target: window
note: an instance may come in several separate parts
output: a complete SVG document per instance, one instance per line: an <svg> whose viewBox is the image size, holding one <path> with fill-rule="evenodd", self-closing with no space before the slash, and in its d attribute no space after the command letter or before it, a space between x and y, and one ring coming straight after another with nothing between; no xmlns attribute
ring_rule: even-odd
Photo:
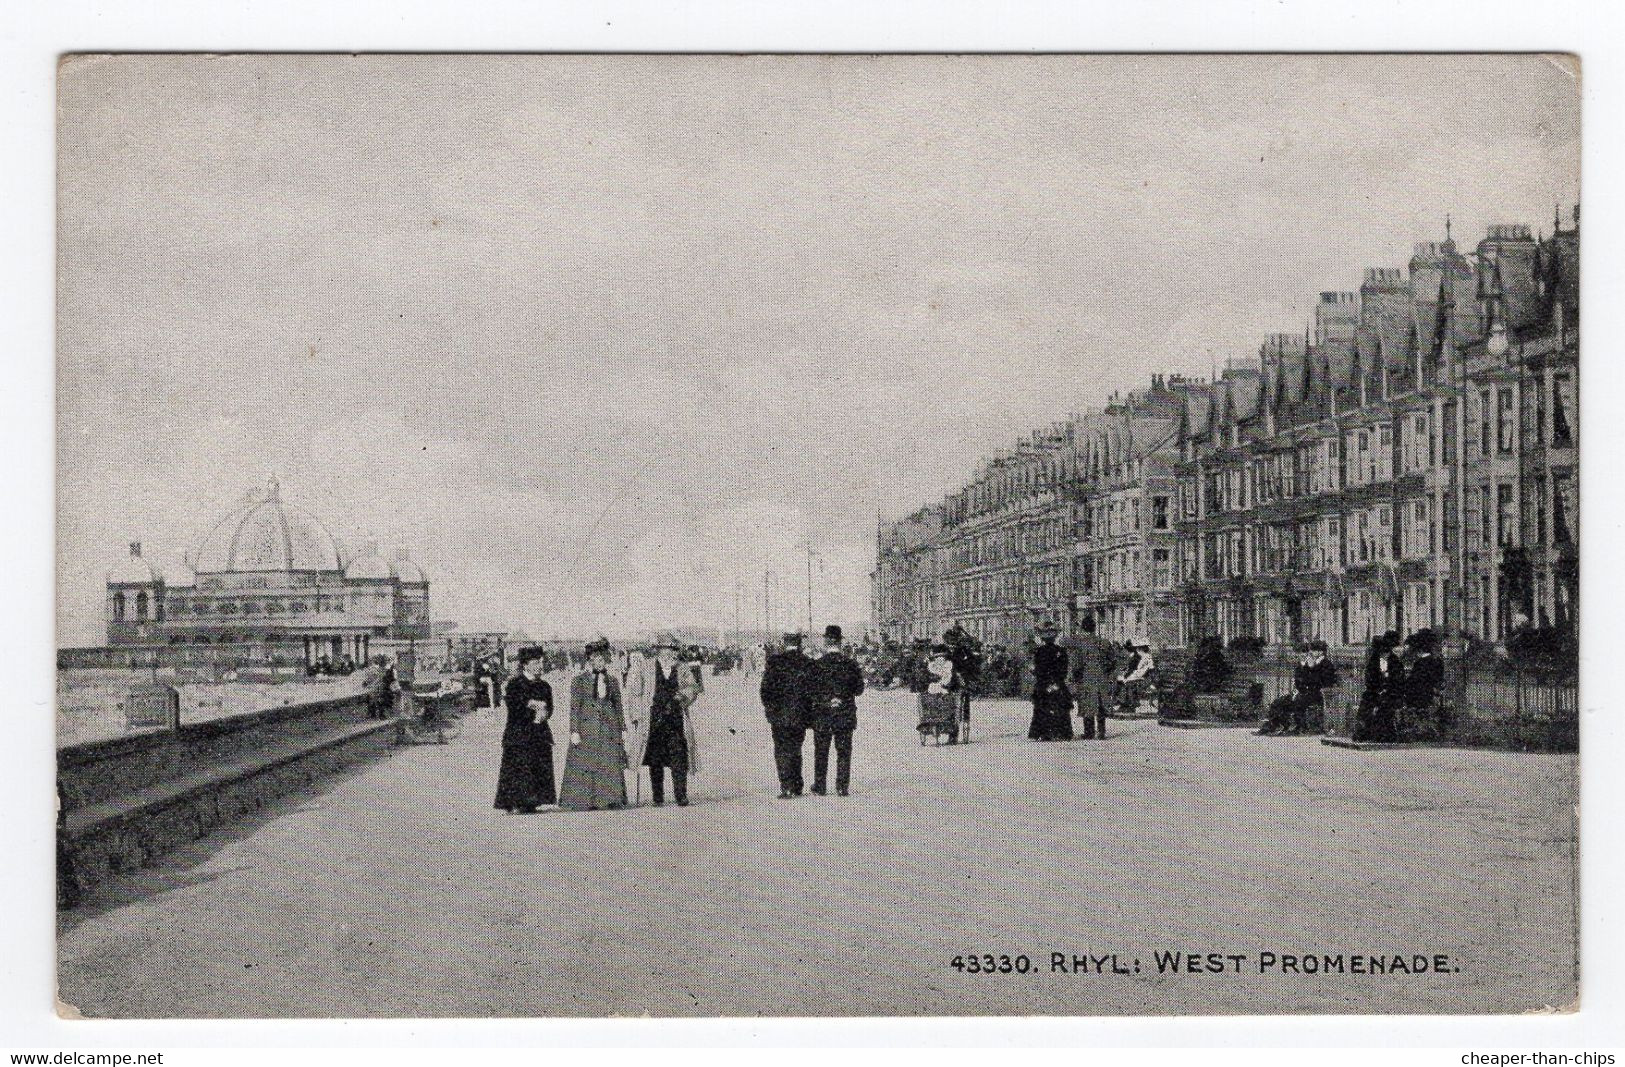
<svg viewBox="0 0 1625 1067"><path fill-rule="evenodd" d="M1551 410L1551 442L1553 447L1562 448L1572 447L1573 439L1569 418L1569 412L1572 407L1572 399L1571 378L1567 373L1553 374L1552 383Z"/></svg>
<svg viewBox="0 0 1625 1067"><path fill-rule="evenodd" d="M1491 455L1491 394L1489 390L1482 390L1479 395L1479 433L1480 457L1487 457Z"/></svg>
<svg viewBox="0 0 1625 1067"><path fill-rule="evenodd" d="M1488 550L1491 545L1491 539L1493 527L1492 515L1493 505L1491 486L1486 485L1479 487L1479 508L1480 514L1479 533L1480 537L1479 544Z"/></svg>
<svg viewBox="0 0 1625 1067"><path fill-rule="evenodd" d="M1503 483L1497 486L1497 543L1502 546L1508 546L1515 543L1516 514L1513 499L1513 486L1509 483Z"/></svg>
<svg viewBox="0 0 1625 1067"><path fill-rule="evenodd" d="M1511 453L1514 449L1515 430L1514 415L1514 399L1512 387L1501 387L1497 394L1497 450L1504 454Z"/></svg>
<svg viewBox="0 0 1625 1067"><path fill-rule="evenodd" d="M118 591L113 594L113 617L115 621L121 622L125 620L126 614L126 599L125 595L122 591Z"/></svg>
<svg viewBox="0 0 1625 1067"><path fill-rule="evenodd" d="M1569 502L1569 493L1573 483L1568 475L1554 475L1553 480L1552 507L1552 534L1554 542L1561 544L1570 543L1571 533L1568 520Z"/></svg>
<svg viewBox="0 0 1625 1067"><path fill-rule="evenodd" d="M1534 536L1537 544L1548 544L1547 509L1547 483L1544 475L1536 475L1533 481L1533 498L1535 521L1533 529Z"/></svg>
<svg viewBox="0 0 1625 1067"><path fill-rule="evenodd" d="M1407 472L1417 471L1432 465L1432 452L1429 431L1429 420L1426 413L1415 413L1405 427L1402 443L1403 459L1403 469Z"/></svg>
<svg viewBox="0 0 1625 1067"><path fill-rule="evenodd" d="M1169 498L1165 495L1157 495L1152 497L1152 529L1157 530L1167 530L1169 526Z"/></svg>
<svg viewBox="0 0 1625 1067"><path fill-rule="evenodd" d="M1440 448L1441 463L1448 465L1455 463L1456 459L1457 429L1457 401L1448 399L1442 406Z"/></svg>
<svg viewBox="0 0 1625 1067"><path fill-rule="evenodd" d="M144 591L138 591L135 600L135 616L137 621L143 621L147 620L149 603L148 594Z"/></svg>

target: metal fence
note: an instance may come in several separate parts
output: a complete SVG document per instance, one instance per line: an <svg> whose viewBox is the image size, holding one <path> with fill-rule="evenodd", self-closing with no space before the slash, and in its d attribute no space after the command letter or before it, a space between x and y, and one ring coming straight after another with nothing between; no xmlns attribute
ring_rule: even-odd
<svg viewBox="0 0 1625 1067"><path fill-rule="evenodd" d="M1507 661L1446 657L1440 699L1444 723L1439 742L1527 751L1578 751L1578 680L1573 670L1524 668ZM1342 681L1326 698L1325 732L1343 737L1353 735L1362 688L1363 659L1345 654L1336 657ZM1291 689L1296 654L1265 655L1255 660L1231 660L1239 671L1264 684L1266 702Z"/></svg>

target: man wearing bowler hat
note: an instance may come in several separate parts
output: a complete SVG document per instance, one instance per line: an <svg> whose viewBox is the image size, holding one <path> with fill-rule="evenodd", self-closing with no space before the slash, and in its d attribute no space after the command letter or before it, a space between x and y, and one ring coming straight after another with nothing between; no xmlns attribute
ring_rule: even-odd
<svg viewBox="0 0 1625 1067"><path fill-rule="evenodd" d="M829 749L832 741L836 751L836 793L845 797L849 791L852 738L856 725L856 697L864 691L865 685L861 668L844 650L842 628L833 624L826 627L824 634L825 653L813 663L813 691L812 724L814 732L814 783L810 791L818 796L826 793Z"/></svg>
<svg viewBox="0 0 1625 1067"><path fill-rule="evenodd" d="M804 788L802 751L811 717L812 686L814 678L814 663L802 652L802 635L798 633L784 634L782 650L769 655L760 685L760 697L771 729L781 800L802 794Z"/></svg>

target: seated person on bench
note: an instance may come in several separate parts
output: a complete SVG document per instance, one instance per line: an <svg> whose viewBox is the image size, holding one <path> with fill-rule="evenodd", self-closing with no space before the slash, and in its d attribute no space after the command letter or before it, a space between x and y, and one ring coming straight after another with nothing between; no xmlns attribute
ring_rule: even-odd
<svg viewBox="0 0 1625 1067"><path fill-rule="evenodd" d="M1442 735L1449 724L1445 719L1445 710L1439 703L1439 691L1443 681L1443 663L1437 654L1439 642L1436 633L1430 628L1424 628L1408 636L1405 642L1408 662L1401 691L1406 732L1420 739L1432 739Z"/></svg>
<svg viewBox="0 0 1625 1067"><path fill-rule="evenodd" d="M1323 640L1310 641L1306 654L1295 669L1292 691L1277 698L1270 706L1268 719L1258 733L1264 735L1304 733L1307 728L1309 711L1322 703L1322 694L1325 689L1338 684L1337 666L1327 656L1327 645Z"/></svg>

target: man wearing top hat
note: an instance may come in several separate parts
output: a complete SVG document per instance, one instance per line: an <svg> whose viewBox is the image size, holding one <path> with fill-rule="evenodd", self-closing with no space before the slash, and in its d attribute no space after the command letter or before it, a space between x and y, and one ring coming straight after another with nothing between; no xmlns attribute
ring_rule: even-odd
<svg viewBox="0 0 1625 1067"><path fill-rule="evenodd" d="M666 634L655 641L655 658L645 663L637 674L629 676L626 696L633 767L649 767L652 801L656 806L663 805L665 770L670 767L674 798L679 806L688 806L687 777L700 769L690 708L700 692L692 670L681 661L681 646L674 636Z"/></svg>
<svg viewBox="0 0 1625 1067"><path fill-rule="evenodd" d="M781 800L803 794L803 747L807 730L811 722L814 675L814 663L802 652L802 635L798 633L784 634L782 650L769 655L760 685L760 698L771 729Z"/></svg>
<svg viewBox="0 0 1625 1067"><path fill-rule="evenodd" d="M864 691L865 684L860 666L844 651L841 626L830 624L824 631L825 652L813 664L813 690L812 725L814 732L814 783L810 791L818 796L826 793L829 749L832 741L836 751L836 793L845 797L849 790L852 738L856 725L856 697Z"/></svg>

